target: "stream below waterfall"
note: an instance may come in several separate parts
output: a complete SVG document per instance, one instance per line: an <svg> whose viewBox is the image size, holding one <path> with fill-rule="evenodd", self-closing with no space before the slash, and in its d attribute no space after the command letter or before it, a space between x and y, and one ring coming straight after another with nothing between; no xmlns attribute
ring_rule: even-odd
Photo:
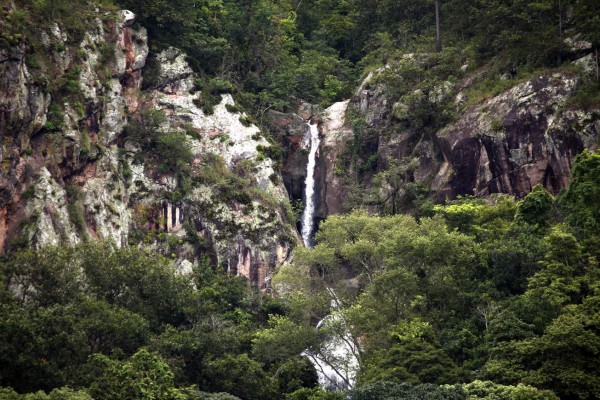
<svg viewBox="0 0 600 400"><path fill-rule="evenodd" d="M315 368L317 373L320 386L326 390L337 391L341 391L353 388L359 367L358 356L359 349L354 339L348 331L346 327L343 317L337 310L336 300L332 300L332 307L335 311L321 320L317 326L318 330L327 334L327 338L321 345L317 351L306 350L301 354L308 358Z"/></svg>

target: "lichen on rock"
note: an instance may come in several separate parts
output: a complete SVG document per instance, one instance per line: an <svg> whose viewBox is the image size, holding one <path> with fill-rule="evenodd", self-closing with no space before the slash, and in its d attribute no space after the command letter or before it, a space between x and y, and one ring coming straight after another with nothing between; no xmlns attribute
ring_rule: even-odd
<svg viewBox="0 0 600 400"><path fill-rule="evenodd" d="M58 50L46 59L45 71L55 71L56 76L43 78L41 70L35 76L30 72L23 48L0 49L0 57L8 61L0 63L0 130L4 133L1 159L3 168L0 178L0 246L4 252L16 246L74 244L84 240L111 240L117 245L140 245L174 258L181 271L189 272L206 255L214 264L248 277L256 285L264 287L272 270L282 261L296 239L294 231L286 219L287 194L278 180L276 162L261 152L270 146L256 126L242 123L239 113L227 110L235 103L230 94L223 95L213 114L207 115L193 101L201 94L195 91L194 74L181 51L171 48L157 55L158 79L149 91L141 91L144 69L149 52L147 33L143 27L134 27L135 15L125 9L107 18L96 18L84 34L80 43L64 45L67 37L58 23L39 33L41 43ZM157 157L126 134L126 126L147 109L165 114L155 138L178 132L191 152L192 160L183 174L171 169L163 171L157 163ZM198 178L203 160L214 156L223 160L225 170L232 178L241 166L252 171L245 179L244 204L235 199L224 199L207 183ZM54 79L62 85L57 91L48 94L40 85L42 79Z"/></svg>

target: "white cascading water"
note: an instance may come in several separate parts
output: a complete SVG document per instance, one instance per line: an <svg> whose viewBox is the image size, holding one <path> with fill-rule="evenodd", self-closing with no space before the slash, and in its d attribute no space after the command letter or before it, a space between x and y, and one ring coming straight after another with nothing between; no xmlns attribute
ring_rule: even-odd
<svg viewBox="0 0 600 400"><path fill-rule="evenodd" d="M312 235L314 227L314 223L315 201L314 197L315 187L315 176L316 157L320 142L318 128L317 124L309 124L310 130L310 149L307 167L307 172L305 188L305 207L302 216L302 238L306 247L312 247Z"/></svg>
<svg viewBox="0 0 600 400"><path fill-rule="evenodd" d="M331 289L328 290L333 297L331 305L334 313L327 316L320 321L317 326L317 330L322 330L329 331L327 339L321 344L320 349L316 352L309 350L304 351L302 355L308 358L315 368L318 376L320 386L326 390L337 391L341 391L353 388L359 367L359 363L357 355L360 351L356 343L346 328L343 316L338 312L339 308L335 295Z"/></svg>

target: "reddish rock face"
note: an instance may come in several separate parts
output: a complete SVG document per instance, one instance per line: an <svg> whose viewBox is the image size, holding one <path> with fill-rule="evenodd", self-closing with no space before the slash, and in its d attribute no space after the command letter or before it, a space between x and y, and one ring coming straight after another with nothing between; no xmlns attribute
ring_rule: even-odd
<svg viewBox="0 0 600 400"><path fill-rule="evenodd" d="M8 227L7 224L7 210L6 208L2 208L1 210L0 208L0 243L4 243L6 239ZM4 254L4 249L0 247L0 254Z"/></svg>
<svg viewBox="0 0 600 400"><path fill-rule="evenodd" d="M12 236L26 216L23 209L28 199L21 194L28 189L33 193L35 177L43 169L48 169L55 181L64 187L68 183L80 186L95 174L95 165L100 157L100 149L94 145L107 146L107 138L98 136L110 124L106 122L109 118L121 118L123 114L118 105L111 110L106 106L109 100L97 98L109 89L102 88L95 71L99 56L86 58L77 65L81 70L79 86L84 98L76 102L69 98L53 98L39 86L35 71L29 70L24 48L18 47L0 49L0 59L7 61L0 64L0 138L2 146L0 158L3 167L0 173L0 206L4 213L0 217L0 252L4 252ZM147 49L144 30L136 31L125 23L110 21L107 25L90 27L91 32L104 32L85 40L109 44L117 48L111 78L121 78L132 91L139 86L140 69L143 65ZM54 64L45 66L58 75L68 72L75 64L73 53L80 49L75 46L69 46L60 54L54 54ZM49 40L62 42L61 32L58 27ZM121 95L120 88L113 87L109 92ZM123 72L116 66L121 64L128 67ZM91 42L80 46L90 49ZM49 111L53 106L55 115L51 116ZM119 56L124 58L122 64Z"/></svg>
<svg viewBox="0 0 600 400"><path fill-rule="evenodd" d="M486 196L493 193L508 193L520 198L526 195L536 184L541 183L551 192L556 193L567 185L574 157L586 148L595 149L598 144L592 143L586 144L588 135L598 137L598 123L591 121L579 132L571 132L572 127L578 125L571 111L560 111L560 106L574 90L575 80L566 76L542 76L520 85L478 106L469 109L458 122L448 127L438 134L438 144L446 161L451 167L451 173L438 174L439 189L445 198L453 198L459 195L469 195Z"/></svg>
<svg viewBox="0 0 600 400"><path fill-rule="evenodd" d="M260 194L268 193L282 203L286 198L285 190L274 176L273 160L259 157L258 145L269 146L257 126L244 126L239 115L228 110L227 105L233 105L233 98L226 94L212 115L205 114L194 102L199 95L194 87L194 74L180 49L169 48L156 55L157 79L141 90L142 71L148 56L147 33L143 27L133 27L134 14L121 10L120 18L92 25L81 44L69 43L48 61L56 79L76 66L79 70L78 99L55 92L53 98L38 87L39 81L28 68L24 48L0 48L0 203L0 254L16 245L40 248L49 245L74 245L86 238L109 240L120 246L137 243L143 238L168 235L178 237L167 245L158 240L149 246L153 251L173 257L182 271L191 271L190 266L207 256L211 264L248 278L254 285L267 290L269 274L289 256L296 232L290 229L284 207L272 207L271 199ZM199 178L204 164L242 174L257 192L247 191L241 200L223 195L202 178L181 197L175 173L161 171L159 156L143 149L143 139L133 140L126 128L129 121L139 120L148 109L163 112L162 124L153 134L186 130L186 140L193 154L190 171L191 178ZM302 147L302 134L293 131L307 128L300 117L281 123L291 150ZM47 32L48 42L65 42L59 25L54 32ZM187 240L194 232L200 240ZM301 166L300 175L306 163L301 160L296 163ZM246 162L242 173L235 168ZM106 54L98 54L99 49L111 50ZM90 56L74 57L84 51Z"/></svg>

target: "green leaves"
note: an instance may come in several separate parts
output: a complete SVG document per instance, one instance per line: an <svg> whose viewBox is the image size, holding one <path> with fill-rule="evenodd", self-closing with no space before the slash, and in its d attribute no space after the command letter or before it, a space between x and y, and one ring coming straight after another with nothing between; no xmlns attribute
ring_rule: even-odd
<svg viewBox="0 0 600 400"><path fill-rule="evenodd" d="M307 349L316 345L317 341L317 332L315 328L297 324L283 316L269 315L269 327L256 333L252 341L253 347L253 355L259 360L265 363L281 362L291 357L297 356Z"/></svg>
<svg viewBox="0 0 600 400"><path fill-rule="evenodd" d="M145 350L140 350L127 360L119 361L100 354L95 355L90 359L91 367L96 371L89 391L96 400L124 400L128 399L143 400L183 400L188 399L181 390L174 388L173 373L165 361L158 356Z"/></svg>
<svg viewBox="0 0 600 400"><path fill-rule="evenodd" d="M600 291L597 249L590 240L597 201L593 201L596 156L585 152L576 163L574 185L558 198L565 222L561 223L555 211L555 199L539 185L519 203L505 196L489 200L462 198L434 208L435 217L416 219L406 216L373 217L362 211L340 216L331 216L321 225L315 248L298 251L292 267L283 269L276 280L292 283L314 294L335 288L340 315L353 338L360 338L361 368L358 387L350 395L383 398L398 388L380 382L451 383L456 391L446 393L447 386L404 386L395 398L431 398L454 395L458 398L554 399L561 398L586 399L599 397L598 356L600 349L598 295ZM318 315L316 303L303 299L296 304L312 308L311 313ZM455 383L470 380L474 376L481 376L494 382ZM302 299L302 293L290 289L288 298ZM380 394L378 384L387 389L385 394ZM281 326L294 326L291 320Z"/></svg>
<svg viewBox="0 0 600 400"><path fill-rule="evenodd" d="M518 203L516 216L515 217L516 221L522 221L531 225L537 225L540 227L545 227L549 225L551 220L554 201L554 197L547 192L541 184L537 184L532 190L523 200Z"/></svg>
<svg viewBox="0 0 600 400"><path fill-rule="evenodd" d="M241 354L236 356L230 355L210 361L207 366L207 373L209 380L209 386L211 390L218 391L225 391L245 399L252 400L264 400L275 399L276 393L274 383L266 374L261 367L259 363L249 358L247 354Z"/></svg>
<svg viewBox="0 0 600 400"><path fill-rule="evenodd" d="M566 222L571 226L578 237L583 238L587 241L595 241L600 234L600 205L598 201L600 194L600 153L596 152L592 153L586 150L576 157L572 172L571 182L569 187L559 199L559 205L565 215ZM595 253L594 248L589 249Z"/></svg>
<svg viewBox="0 0 600 400"><path fill-rule="evenodd" d="M19 400L17 399L25 400L95 400L85 391L76 391L66 387L63 388L58 388L53 390L48 394L41 391L34 393L19 395L16 392L9 388L0 388L0 400Z"/></svg>
<svg viewBox="0 0 600 400"><path fill-rule="evenodd" d="M549 324L543 335L518 341L512 341L496 347L495 356L485 367L485 374L502 382L515 383L519 381L539 387L551 389L563 397L584 399L597 397L600 392L600 381L596 374L598 367L597 355L600 351L600 337L598 333L598 298L587 298L583 304L564 307L564 312Z"/></svg>
<svg viewBox="0 0 600 400"><path fill-rule="evenodd" d="M158 331L163 323L181 320L183 313L180 302L188 296L191 287L186 279L176 276L167 261L134 249L117 249L110 245L86 244L75 248L47 248L42 251L23 250L14 254L0 264L0 268L11 290L5 293L6 299L2 306L5 312L0 324L6 333L0 341L0 345L3 349L1 383L10 383L19 390L49 389L83 381L81 368L89 354L100 352L107 354L115 352L131 354L147 342L150 327Z"/></svg>

